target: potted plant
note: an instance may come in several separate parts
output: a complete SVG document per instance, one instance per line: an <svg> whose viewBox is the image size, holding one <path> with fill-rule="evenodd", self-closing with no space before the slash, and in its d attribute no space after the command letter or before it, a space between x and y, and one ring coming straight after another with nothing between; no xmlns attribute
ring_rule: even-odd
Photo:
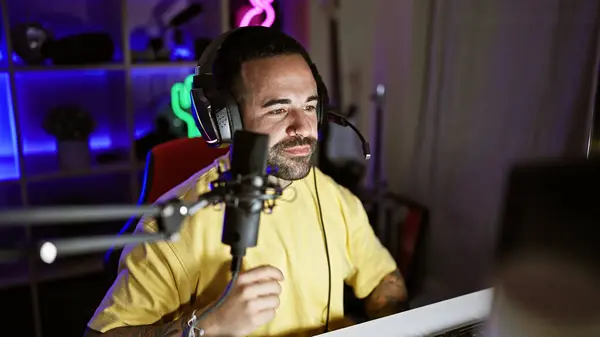
<svg viewBox="0 0 600 337"><path fill-rule="evenodd" d="M49 111L43 123L43 127L46 132L56 138L59 164L62 170L78 170L89 167L91 162L91 156L89 146L89 139L91 134L95 129L96 125L94 120L87 112L80 108L75 106L59 106Z"/></svg>

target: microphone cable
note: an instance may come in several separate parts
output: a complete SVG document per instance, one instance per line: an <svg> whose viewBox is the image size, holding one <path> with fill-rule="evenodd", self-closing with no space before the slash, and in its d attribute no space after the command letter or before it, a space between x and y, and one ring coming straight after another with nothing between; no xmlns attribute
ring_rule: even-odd
<svg viewBox="0 0 600 337"><path fill-rule="evenodd" d="M325 332L329 332L330 312L331 303L332 283L331 262L328 245L326 230L322 213L322 208L318 191L316 174L317 175L316 167L313 165L313 178L319 218L323 236L324 247L326 256L328 272L328 291L325 326ZM232 277L225 290L219 298L213 304L208 306L201 314L196 317L194 316L194 326L191 326L192 329L197 328L196 324L200 324L205 317L219 307L226 299L229 295L238 278L240 271L243 257L233 256L231 267Z"/></svg>
<svg viewBox="0 0 600 337"><path fill-rule="evenodd" d="M317 203L318 207L319 218L322 230L324 246L326 255L328 271L328 294L326 311L325 332L329 332L330 312L331 300L332 284L332 280L331 263L328 245L326 230L322 213L322 209L317 186L317 179L316 177L317 173L316 168L317 167L313 166L313 173L315 193Z"/></svg>
<svg viewBox="0 0 600 337"><path fill-rule="evenodd" d="M207 307L202 313L197 316L193 313L193 318L187 323L192 330L190 336L196 336L193 332L194 329L198 329L198 325L202 324L202 322L206 317L209 314L221 306L230 294L232 290L236 283L240 273L243 259L243 256L232 255L231 269L232 277L227 286L219 298L214 302Z"/></svg>

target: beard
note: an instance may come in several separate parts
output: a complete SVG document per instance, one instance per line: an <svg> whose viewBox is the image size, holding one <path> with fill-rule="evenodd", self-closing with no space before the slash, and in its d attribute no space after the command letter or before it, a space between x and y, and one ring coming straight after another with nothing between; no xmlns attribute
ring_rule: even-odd
<svg viewBox="0 0 600 337"><path fill-rule="evenodd" d="M316 149L317 139L310 137L305 138L295 138L282 141L274 145L269 149L269 153L267 163L270 167L274 168L274 172L272 175L278 178L289 181L298 180L307 176L312 166L312 156ZM285 150L286 149L298 146L305 146L307 145L311 146L311 150L309 154L305 156L294 156L286 155Z"/></svg>

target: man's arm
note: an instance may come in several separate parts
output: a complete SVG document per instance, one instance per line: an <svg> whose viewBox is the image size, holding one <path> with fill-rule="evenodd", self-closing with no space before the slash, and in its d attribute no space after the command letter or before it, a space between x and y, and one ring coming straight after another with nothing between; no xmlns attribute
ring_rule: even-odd
<svg viewBox="0 0 600 337"><path fill-rule="evenodd" d="M345 202L345 217L352 220L347 222L349 240L348 251L351 263L354 268L352 273L345 280L348 285L352 286L356 298L364 300L366 315L371 319L379 318L402 311L406 307L407 291L403 278L394 259L375 234L360 200L351 194L347 194Z"/></svg>
<svg viewBox="0 0 600 337"><path fill-rule="evenodd" d="M183 318L176 321L158 325L153 325L130 327L122 327L113 329L103 333L98 332L89 328L85 332L84 337L187 337L187 320Z"/></svg>
<svg viewBox="0 0 600 337"><path fill-rule="evenodd" d="M404 281L398 269L385 276L379 284L366 299L365 304L365 309L369 319L376 319L401 312L407 309L407 293Z"/></svg>
<svg viewBox="0 0 600 337"><path fill-rule="evenodd" d="M120 270L112 286L108 291L98 309L88 324L87 336L145 336L176 337L183 336L182 330L190 316L185 305L183 298L189 298L188 294L192 294L193 284L181 262L182 255L175 253L182 250L174 246L183 242L155 242L126 247L122 255ZM155 232L153 220L139 224L137 231L143 229L148 232ZM182 317L181 321L171 321L167 324L158 324L154 322L166 322L165 317Z"/></svg>

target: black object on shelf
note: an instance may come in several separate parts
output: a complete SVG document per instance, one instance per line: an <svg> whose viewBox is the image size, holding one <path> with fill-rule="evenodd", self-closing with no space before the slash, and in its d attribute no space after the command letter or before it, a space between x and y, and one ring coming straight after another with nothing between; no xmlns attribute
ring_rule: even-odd
<svg viewBox="0 0 600 337"><path fill-rule="evenodd" d="M112 61L115 50L114 42L108 33L85 33L73 35L44 44L42 50L43 55L51 59L55 65L78 65L104 63L108 63Z"/></svg>
<svg viewBox="0 0 600 337"><path fill-rule="evenodd" d="M37 23L29 23L25 24L21 24L14 27L11 32L12 44L14 51L26 64L33 65L38 65L44 63L48 56L43 53L43 48L48 44L53 42L52 34L41 25Z"/></svg>
<svg viewBox="0 0 600 337"><path fill-rule="evenodd" d="M202 13L203 9L201 5L197 3L191 4L172 18L169 22L169 26L177 28L187 23Z"/></svg>

